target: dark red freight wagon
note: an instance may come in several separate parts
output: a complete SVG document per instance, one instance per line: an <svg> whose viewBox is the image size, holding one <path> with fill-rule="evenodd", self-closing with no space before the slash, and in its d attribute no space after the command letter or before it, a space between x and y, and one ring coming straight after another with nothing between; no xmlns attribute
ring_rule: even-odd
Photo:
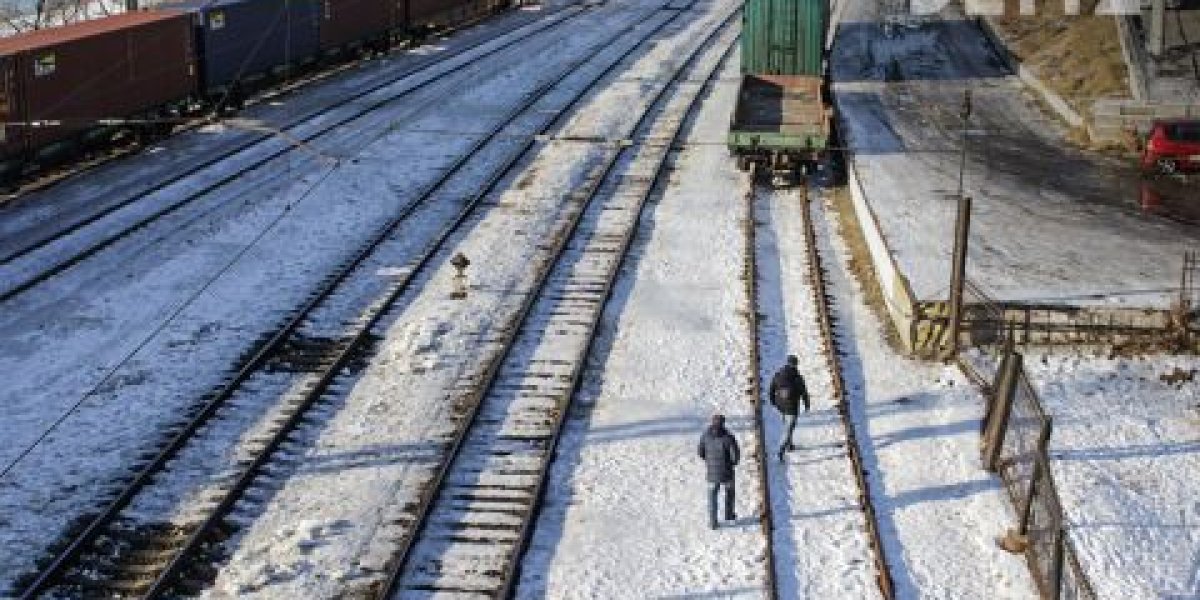
<svg viewBox="0 0 1200 600"><path fill-rule="evenodd" d="M320 37L320 47L325 53L340 49L364 46L385 46L393 31L403 28L401 20L404 0L321 0Z"/></svg>
<svg viewBox="0 0 1200 600"><path fill-rule="evenodd" d="M496 0L405 0L403 19L409 30L418 33L427 32L460 25L478 19L507 5L507 2Z"/></svg>
<svg viewBox="0 0 1200 600"><path fill-rule="evenodd" d="M0 39L0 116L5 124L0 132L0 170L10 172L25 162L75 146L81 139L102 137L96 132L112 131L113 122L136 117L154 118L168 115L172 109L186 103L198 87L190 16L177 10L128 13Z"/></svg>

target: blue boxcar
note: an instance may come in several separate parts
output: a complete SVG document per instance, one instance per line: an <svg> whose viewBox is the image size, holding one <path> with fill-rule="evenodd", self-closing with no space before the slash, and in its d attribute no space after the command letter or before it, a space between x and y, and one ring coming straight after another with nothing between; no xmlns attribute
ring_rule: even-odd
<svg viewBox="0 0 1200 600"><path fill-rule="evenodd" d="M303 63L316 57L319 46L320 0L184 0L163 5L163 8L181 9L192 13L196 31L196 45L199 56L201 89L210 95L226 91L232 83L256 79L278 67Z"/></svg>

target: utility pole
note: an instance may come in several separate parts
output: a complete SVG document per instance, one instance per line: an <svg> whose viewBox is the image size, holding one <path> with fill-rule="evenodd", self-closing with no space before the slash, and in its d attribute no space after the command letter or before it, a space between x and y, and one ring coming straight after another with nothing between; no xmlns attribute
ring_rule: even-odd
<svg viewBox="0 0 1200 600"><path fill-rule="evenodd" d="M970 226L971 200L965 193L964 185L969 122L972 110L972 100L971 91L968 87L964 93L962 112L962 133L958 190L958 209L955 227L949 305L949 343L946 358L951 358L958 353L959 344L963 289L965 285L965 269Z"/></svg>
<svg viewBox="0 0 1200 600"><path fill-rule="evenodd" d="M964 183L969 123L972 110L972 93L970 87L964 90L964 96L962 108L960 113L962 124L962 138L960 152L960 165L957 196L961 199L964 195Z"/></svg>
<svg viewBox="0 0 1200 600"><path fill-rule="evenodd" d="M949 309L949 345L945 359L952 359L957 353L959 349L962 314L963 292L966 278L965 271L970 228L971 206L971 198L967 196L959 196L952 261L952 266Z"/></svg>
<svg viewBox="0 0 1200 600"><path fill-rule="evenodd" d="M135 12L139 10L139 4L138 0L126 0L126 12Z"/></svg>

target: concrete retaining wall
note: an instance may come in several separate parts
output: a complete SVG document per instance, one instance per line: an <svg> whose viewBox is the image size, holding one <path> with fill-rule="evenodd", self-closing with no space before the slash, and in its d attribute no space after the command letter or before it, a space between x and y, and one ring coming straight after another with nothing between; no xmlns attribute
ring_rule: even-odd
<svg viewBox="0 0 1200 600"><path fill-rule="evenodd" d="M882 232L878 221L867 200L854 159L847 156L848 184L856 218L870 255L874 271L881 290L886 310L906 349L913 353L917 344L915 326L918 305L909 283L900 270Z"/></svg>
<svg viewBox="0 0 1200 600"><path fill-rule="evenodd" d="M1130 133L1146 134L1155 119L1200 118L1200 103L1151 102L1148 97L1146 69L1148 60L1140 38L1134 31L1130 16L1115 16L1129 79L1130 92L1133 98L1114 98L1097 100L1093 105L1087 118L1076 110L1060 95L1051 89L1008 50L990 17L979 17L981 28L1012 71L1064 122L1072 127L1085 128L1090 139L1097 142L1134 143Z"/></svg>
<svg viewBox="0 0 1200 600"><path fill-rule="evenodd" d="M1117 27L1122 50L1122 55L1127 67L1130 92L1135 100L1143 102L1148 100L1147 72L1148 64L1147 53L1140 37L1136 35L1132 21L1133 17L1129 15L1116 15Z"/></svg>
<svg viewBox="0 0 1200 600"><path fill-rule="evenodd" d="M1200 104L1176 103L1152 103L1126 99L1105 99L1096 101L1093 107L1093 124L1090 130L1096 140L1119 140L1128 137L1130 130L1143 135L1149 132L1153 120L1165 119L1200 118Z"/></svg>
<svg viewBox="0 0 1200 600"><path fill-rule="evenodd" d="M983 16L978 18L979 25L994 47L1004 59L1011 70L1016 73L1023 83L1033 91L1066 123L1072 127L1085 127L1085 120L1063 97L1051 89L1031 70L1022 63L1010 52L989 16Z"/></svg>
<svg viewBox="0 0 1200 600"><path fill-rule="evenodd" d="M938 356L948 343L949 310L946 302L933 300L921 301L915 296L907 279L900 269L867 198L861 175L853 157L847 157L848 185L856 220L865 242L876 280L880 288L887 314L907 352L913 355L929 358ZM1095 345L1110 346L1116 344L1159 342L1167 340L1178 327L1173 327L1171 311L1158 309L1060 306L1005 302L1003 306L1004 319L1020 330L1025 341L1037 345ZM985 332L994 333L995 323L985 327ZM1192 344L1200 344L1200 338L1194 338ZM972 335L970 330L964 332L969 339Z"/></svg>

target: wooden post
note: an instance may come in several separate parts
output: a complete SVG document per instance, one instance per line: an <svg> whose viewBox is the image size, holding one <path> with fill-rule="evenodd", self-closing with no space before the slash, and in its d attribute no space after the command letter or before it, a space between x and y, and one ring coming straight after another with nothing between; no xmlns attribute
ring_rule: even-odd
<svg viewBox="0 0 1200 600"><path fill-rule="evenodd" d="M956 221L952 265L950 292L949 338L950 344L947 353L947 358L952 357L958 353L962 310L962 301L970 224L971 198L967 196L960 196Z"/></svg>
<svg viewBox="0 0 1200 600"><path fill-rule="evenodd" d="M991 419L995 413L995 408L1001 385L1007 365L1014 350L1011 328L1005 340L1000 363L985 399L985 414L980 424L981 446L986 446L986 433L988 432Z"/></svg>
<svg viewBox="0 0 1200 600"><path fill-rule="evenodd" d="M995 472L1003 444L1012 405L1017 389L1018 377L1022 367L1022 355L1018 352L1013 352L1001 377L1000 385L997 390L996 403L985 440L983 462L984 468L991 472Z"/></svg>
<svg viewBox="0 0 1200 600"><path fill-rule="evenodd" d="M1034 499L1039 492L1039 480L1044 476L1048 476L1049 460L1047 452L1049 439L1052 431L1052 420L1048 417L1039 436L1037 449L1035 453L1034 468L1026 495L1022 500L1019 510L1019 521L1016 529L1008 531L1005 537L1001 542L1001 547L1007 551L1014 553L1024 553L1028 545L1028 532L1032 516Z"/></svg>

